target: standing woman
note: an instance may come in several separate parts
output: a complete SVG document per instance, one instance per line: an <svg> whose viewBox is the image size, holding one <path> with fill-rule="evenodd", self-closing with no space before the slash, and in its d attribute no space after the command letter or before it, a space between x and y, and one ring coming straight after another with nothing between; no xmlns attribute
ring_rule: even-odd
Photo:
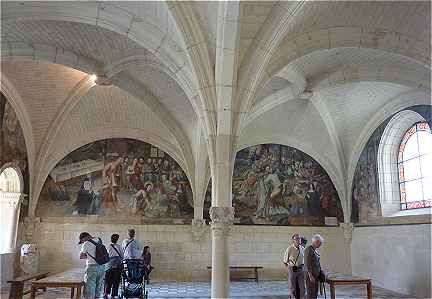
<svg viewBox="0 0 432 299"><path fill-rule="evenodd" d="M151 255L149 246L145 246L143 249L142 257L144 264L145 268L144 277L145 280L148 285L150 281L149 276L153 268L151 265Z"/></svg>
<svg viewBox="0 0 432 299"><path fill-rule="evenodd" d="M111 239L111 245L107 248L109 253L110 261L108 264L108 268L106 269L105 278L104 298L107 298L109 294L113 298L118 296L118 291L121 277L121 273L123 269L122 261L123 257L122 250L120 246L117 242L119 238L119 234L112 234Z"/></svg>

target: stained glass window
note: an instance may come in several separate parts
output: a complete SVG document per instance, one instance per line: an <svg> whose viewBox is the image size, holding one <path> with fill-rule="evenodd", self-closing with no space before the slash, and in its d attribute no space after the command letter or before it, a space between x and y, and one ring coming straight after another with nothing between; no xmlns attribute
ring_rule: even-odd
<svg viewBox="0 0 432 299"><path fill-rule="evenodd" d="M407 131L403 137L400 146L398 160L401 198L401 209L403 210L430 207L432 206L432 136L429 124L425 122L421 122L416 124Z"/></svg>

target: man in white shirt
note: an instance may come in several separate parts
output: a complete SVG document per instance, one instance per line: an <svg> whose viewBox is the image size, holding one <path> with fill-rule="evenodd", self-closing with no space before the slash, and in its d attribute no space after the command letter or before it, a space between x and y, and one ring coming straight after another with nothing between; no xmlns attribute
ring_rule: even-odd
<svg viewBox="0 0 432 299"><path fill-rule="evenodd" d="M84 291L84 297L87 299L91 299L100 298L103 294L103 287L105 271L105 266L97 263L95 259L96 255L96 246L90 240L97 243L100 242L100 238L94 238L87 232L82 232L79 237L79 243L77 244L82 244L80 254L80 259L86 259L86 265L84 279L85 284Z"/></svg>
<svg viewBox="0 0 432 299"><path fill-rule="evenodd" d="M111 234L111 243L108 248L109 258L110 256L110 261L106 269L105 276L105 288L104 292L107 299L109 294L113 298L118 297L118 291L121 278L121 274L123 269L122 258L123 260L123 251L121 247L117 242L119 238L119 234Z"/></svg>
<svg viewBox="0 0 432 299"><path fill-rule="evenodd" d="M301 239L298 233L292 236L292 245L287 248L285 252L283 261L287 269L288 277L288 282L289 294L297 299L304 298L305 294L304 275L303 269L304 259L304 247L300 246Z"/></svg>
<svg viewBox="0 0 432 299"><path fill-rule="evenodd" d="M135 230L132 228L128 230L129 239L125 239L122 243L122 247L124 259L142 259L142 251L143 247L139 241L135 239Z"/></svg>

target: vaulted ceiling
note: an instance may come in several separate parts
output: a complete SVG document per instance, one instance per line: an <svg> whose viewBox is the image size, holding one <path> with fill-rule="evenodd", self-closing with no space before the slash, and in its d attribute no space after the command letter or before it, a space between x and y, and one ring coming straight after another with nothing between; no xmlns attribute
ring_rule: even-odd
<svg viewBox="0 0 432 299"><path fill-rule="evenodd" d="M2 88L15 96L15 109L21 109L21 120L29 125L25 133L36 176L35 181L41 180L58 157L52 149L64 153L99 136L139 136L165 149L180 162L192 180L206 171L198 169L209 165L202 162L203 140L212 133L216 103L214 93L218 46L218 30L223 22L235 22L238 30L235 59L221 62L231 65L237 75L236 103L240 116L236 130L238 148L262 142L281 143L301 148L322 163L343 188L349 171L356 163L362 145L385 114L396 111L405 105L430 103L430 1L383 2L337 1L284 1L240 2L238 18L220 18L218 2L172 2L154 1L120 2L64 2L2 1L1 32L2 59L1 64ZM91 73L106 78L109 86L98 86L89 79Z"/></svg>

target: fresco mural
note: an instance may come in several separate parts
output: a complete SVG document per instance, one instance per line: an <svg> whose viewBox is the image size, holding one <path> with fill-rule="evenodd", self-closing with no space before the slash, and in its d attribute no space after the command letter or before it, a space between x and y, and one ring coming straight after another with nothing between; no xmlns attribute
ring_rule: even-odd
<svg viewBox="0 0 432 299"><path fill-rule="evenodd" d="M382 216L379 194L378 171L377 159L379 144L383 133L388 123L394 115L401 111L398 111L384 121L373 133L363 149L357 164L354 176L352 191L352 207L351 222L356 223L367 223L369 219ZM432 119L431 112L431 106L423 105L419 105L404 109L415 111L421 115L431 124Z"/></svg>
<svg viewBox="0 0 432 299"><path fill-rule="evenodd" d="M235 211L235 224L294 225L325 225L325 217L336 217L341 223L343 220L343 214L337 193L329 177L323 168L312 158L306 154L294 148L275 144L262 144L239 151L236 156L233 177L233 204ZM211 204L211 185L209 184L204 205L204 217L209 220L208 210Z"/></svg>
<svg viewBox="0 0 432 299"><path fill-rule="evenodd" d="M16 114L12 107L4 95L0 92L0 167L7 162L13 162L17 164L21 171L24 181L24 194L29 194L29 178L27 154L25 141L23 132ZM27 201L23 201L25 203L21 206L20 217L21 218L27 215L28 207Z"/></svg>
<svg viewBox="0 0 432 299"><path fill-rule="evenodd" d="M178 164L169 156L161 150L147 143L130 139L109 139L94 142L84 146L72 152L59 162L51 172L46 181L40 196L36 213L39 216L85 216L89 215L112 216L118 219L139 218L144 223L190 223L193 216L193 201L191 187L185 174Z"/></svg>

